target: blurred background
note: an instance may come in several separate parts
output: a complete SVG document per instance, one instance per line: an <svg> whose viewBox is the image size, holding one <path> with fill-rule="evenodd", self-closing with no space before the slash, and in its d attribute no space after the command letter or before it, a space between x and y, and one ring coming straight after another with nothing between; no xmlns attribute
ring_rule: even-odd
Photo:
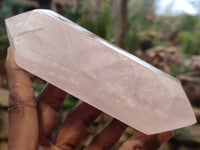
<svg viewBox="0 0 200 150"><path fill-rule="evenodd" d="M175 77L180 80L191 103L197 118L198 123L192 126L174 131L174 137L167 143L160 148L160 150L200 150L200 67L200 0L0 0L0 150L7 150L8 118L7 110L8 106L8 83L6 75L5 66L6 49L9 45L4 22L5 18L27 11L37 8L45 8L53 10L82 26L94 33L144 60L163 71ZM111 117L103 113L88 130L85 140L78 146L78 150L83 149L89 143L93 136L107 124L111 119ZM56 128L57 129L70 109L80 101L75 97L68 95L62 106ZM44 81L30 74L36 96L46 82ZM129 127L118 142L112 149L117 150L120 145L130 136L137 132L133 129Z"/></svg>

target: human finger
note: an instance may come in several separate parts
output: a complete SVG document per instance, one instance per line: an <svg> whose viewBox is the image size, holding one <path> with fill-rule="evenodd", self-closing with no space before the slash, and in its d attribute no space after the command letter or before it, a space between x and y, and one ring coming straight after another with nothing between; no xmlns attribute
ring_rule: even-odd
<svg viewBox="0 0 200 150"><path fill-rule="evenodd" d="M150 135L146 135L142 133L137 133L139 134L134 135L130 138L121 146L119 150L157 150L161 145L169 140L173 135L174 134L170 131L168 132L166 132L158 134Z"/></svg>
<svg viewBox="0 0 200 150"><path fill-rule="evenodd" d="M37 107L38 111L39 127L39 144L45 146L50 146L50 144L49 140L53 130L56 124L56 121L58 116L58 112L67 94L67 93L60 89L48 83L44 86L44 87L40 93L37 97Z"/></svg>
<svg viewBox="0 0 200 150"><path fill-rule="evenodd" d="M73 150L80 143L86 132L89 126L101 113L101 111L83 102L76 106L67 116L56 137L54 141L54 145L64 150Z"/></svg>
<svg viewBox="0 0 200 150"><path fill-rule="evenodd" d="M117 142L119 138L120 138L127 126L127 125L115 119L113 119L108 125L93 138L91 142L85 150L92 150L96 149L101 150L110 150Z"/></svg>
<svg viewBox="0 0 200 150"><path fill-rule="evenodd" d="M9 84L9 107L8 111L9 115L9 124L8 143L9 149L22 150L32 149L36 149L38 138L38 120L37 116L36 103L32 86L28 73L16 65L12 52L11 48L8 48L8 51L6 61L6 66Z"/></svg>

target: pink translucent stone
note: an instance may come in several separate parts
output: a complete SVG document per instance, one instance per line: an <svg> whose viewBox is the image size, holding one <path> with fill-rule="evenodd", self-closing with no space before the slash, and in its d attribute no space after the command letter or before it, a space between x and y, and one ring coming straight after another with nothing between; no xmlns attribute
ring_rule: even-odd
<svg viewBox="0 0 200 150"><path fill-rule="evenodd" d="M118 119L136 129L147 134L153 134L183 127L194 124L196 120L190 104L185 94L179 81L172 77L162 72L136 57L126 52L65 18L54 12L49 10L35 10L12 17L6 20L6 25L10 43L14 53L15 59L18 65L24 69L86 102L91 105Z"/></svg>

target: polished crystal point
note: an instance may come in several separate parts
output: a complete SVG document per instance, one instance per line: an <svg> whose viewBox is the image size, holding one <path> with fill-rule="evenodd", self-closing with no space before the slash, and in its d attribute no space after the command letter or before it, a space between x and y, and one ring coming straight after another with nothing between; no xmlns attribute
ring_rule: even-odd
<svg viewBox="0 0 200 150"><path fill-rule="evenodd" d="M89 104L118 119L136 129L147 134L153 134L183 127L194 124L196 120L190 104L179 81L155 68L147 63L99 37L53 11L37 9L32 11L25 13L6 19L6 25L10 43L13 50L16 62L19 66L37 76L79 98Z"/></svg>

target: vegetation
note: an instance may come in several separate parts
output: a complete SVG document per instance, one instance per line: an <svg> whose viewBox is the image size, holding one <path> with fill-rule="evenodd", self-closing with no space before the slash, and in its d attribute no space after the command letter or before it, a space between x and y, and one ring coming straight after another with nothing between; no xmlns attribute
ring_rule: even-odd
<svg viewBox="0 0 200 150"><path fill-rule="evenodd" d="M62 106L64 109L70 109L75 106L78 100L79 99L75 97L69 94L68 94L63 103Z"/></svg>
<svg viewBox="0 0 200 150"><path fill-rule="evenodd" d="M112 0L92 1L88 2L76 0L76 5L72 6L72 3L67 3L63 5L59 4L55 5L58 12L87 29L105 39L121 47L134 54L139 49L143 52L150 48L160 45L177 45L181 47L181 53L188 55L196 55L200 54L200 20L199 15L194 16L186 14L174 15L167 15L160 16L155 13L156 9L155 0L136 0L132 1L124 0ZM4 19L13 15L21 13L37 7L30 2L28 3L20 3L15 0L5 0L0 2L0 61L4 61L6 56L6 49L9 45L4 22ZM69 95L63 104L63 108L69 109L74 106L77 101L73 96ZM171 69L169 73L175 76L184 71L184 65L180 64L179 66L172 64ZM33 82L33 87L36 93L38 94L44 84ZM45 4L41 0L37 0L39 4L43 8L49 8L52 0L48 0Z"/></svg>

